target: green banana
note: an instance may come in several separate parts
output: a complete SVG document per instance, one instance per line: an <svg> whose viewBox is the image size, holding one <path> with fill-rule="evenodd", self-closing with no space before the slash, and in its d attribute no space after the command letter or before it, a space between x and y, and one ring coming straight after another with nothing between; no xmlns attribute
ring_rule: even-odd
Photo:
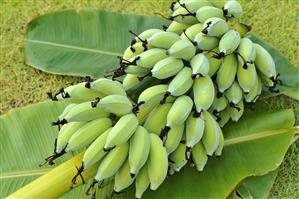
<svg viewBox="0 0 299 199"><path fill-rule="evenodd" d="M195 43L197 48L200 50L204 51L208 51L213 49L217 47L219 43L219 39L216 37L208 36L204 34L201 32L200 32L195 36L194 41Z"/></svg>
<svg viewBox="0 0 299 199"><path fill-rule="evenodd" d="M202 31L205 35L211 36L220 37L224 34L229 30L229 26L228 26L227 22L226 22L222 19L217 17L213 17L208 19L204 22L204 23Z"/></svg>
<svg viewBox="0 0 299 199"><path fill-rule="evenodd" d="M98 91L104 94L105 96L113 94L122 95L126 96L126 93L121 83L117 81L114 81L110 79L102 78L100 78L96 80L90 83L92 84L90 85L91 89Z"/></svg>
<svg viewBox="0 0 299 199"><path fill-rule="evenodd" d="M202 142L205 148L206 152L206 154L210 156L216 151L219 144L219 134L218 123L208 111L204 111L202 114L205 121L205 126L203 135L202 140Z"/></svg>
<svg viewBox="0 0 299 199"><path fill-rule="evenodd" d="M158 79L165 79L167 78L175 75L183 68L184 64L182 60L172 57L168 57L164 59L155 64L152 70L151 69L152 76Z"/></svg>
<svg viewBox="0 0 299 199"><path fill-rule="evenodd" d="M243 11L241 6L239 2L235 0L230 0L225 3L223 8L223 12L227 18L240 18L240 15L241 17Z"/></svg>
<svg viewBox="0 0 299 199"><path fill-rule="evenodd" d="M219 134L219 144L215 152L216 157L217 156L221 156L223 151L224 145L224 138L223 133L219 125L217 125Z"/></svg>
<svg viewBox="0 0 299 199"><path fill-rule="evenodd" d="M166 97L170 95L175 96L180 96L186 93L191 87L193 83L193 79L191 78L192 72L191 68L187 67L184 67L171 81L169 84L167 91L165 95Z"/></svg>
<svg viewBox="0 0 299 199"><path fill-rule="evenodd" d="M168 32L172 32L178 34L184 33L183 32L184 30L190 27L190 25L189 24L179 23L175 21L172 21L166 30Z"/></svg>
<svg viewBox="0 0 299 199"><path fill-rule="evenodd" d="M103 180L111 177L115 175L117 171L118 171L125 161L127 157L129 148L129 145L127 141L125 144L118 146L110 151L103 159L100 164L96 174L94 178L97 182L101 182Z"/></svg>
<svg viewBox="0 0 299 199"><path fill-rule="evenodd" d="M245 64L254 62L256 55L256 49L252 41L248 38L245 37L241 39L240 44L238 48L238 58L239 62L243 61L243 62L247 63Z"/></svg>
<svg viewBox="0 0 299 199"><path fill-rule="evenodd" d="M144 76L150 73L150 69L135 65L129 65L125 67L125 73L128 74L132 74L140 76Z"/></svg>
<svg viewBox="0 0 299 199"><path fill-rule="evenodd" d="M195 117L191 114L190 114L186 122L186 146L189 148L191 148L202 139L203 134L205 125L204 119L201 117L203 116Z"/></svg>
<svg viewBox="0 0 299 199"><path fill-rule="evenodd" d="M192 42L188 40L182 40L184 39L177 41L167 50L167 53L169 56L181 59L188 61L189 60L194 56L196 52L196 48Z"/></svg>
<svg viewBox="0 0 299 199"><path fill-rule="evenodd" d="M209 3L210 1L212 5L218 8L223 8L225 4L227 1L228 0L209 0Z"/></svg>
<svg viewBox="0 0 299 199"><path fill-rule="evenodd" d="M196 14L191 12L183 7L179 7L181 8L176 9L169 18L171 20L173 20L179 23L182 23L192 25L198 23L198 21L196 17Z"/></svg>
<svg viewBox="0 0 299 199"><path fill-rule="evenodd" d="M179 172L187 163L188 162L186 158L186 153L187 147L186 149L186 144L184 144L180 143L176 150L168 156L171 161L170 166L174 171Z"/></svg>
<svg viewBox="0 0 299 199"><path fill-rule="evenodd" d="M187 28L181 35L181 39L188 40L189 40L189 39L193 41L195 37L200 31L202 28L203 24L201 23L197 23Z"/></svg>
<svg viewBox="0 0 299 199"><path fill-rule="evenodd" d="M219 113L217 123L218 121L218 123L221 128L225 126L229 121L230 120L229 109L228 111L229 107L227 107L227 108Z"/></svg>
<svg viewBox="0 0 299 199"><path fill-rule="evenodd" d="M212 107L213 111L216 111L218 113L222 111L227 107L228 103L228 101L226 97L222 95L221 96L217 95L216 94L213 102L213 103L211 107Z"/></svg>
<svg viewBox="0 0 299 199"><path fill-rule="evenodd" d="M218 48L214 49L213 49L211 52L205 52L204 53L204 54L207 58L209 62L209 71L208 75L211 77L214 76L214 75L218 70L222 62L222 59L220 59L216 57L215 58L215 53L213 53L215 52L217 53L218 52Z"/></svg>
<svg viewBox="0 0 299 199"><path fill-rule="evenodd" d="M113 191L117 193L119 193L130 186L134 181L136 179L130 175L130 165L128 159L120 168L116 173L114 179L114 187Z"/></svg>
<svg viewBox="0 0 299 199"><path fill-rule="evenodd" d="M213 102L215 95L215 90L214 85L212 79L208 76L204 76L206 77L200 77L195 79L194 81L193 88L194 102L196 109L197 112L199 113L203 111L204 110L208 110L211 106Z"/></svg>
<svg viewBox="0 0 299 199"><path fill-rule="evenodd" d="M237 104L242 100L243 96L243 92L238 82L236 81L234 81L230 88L227 89L224 94L227 99L228 99L229 103Z"/></svg>
<svg viewBox="0 0 299 199"><path fill-rule="evenodd" d="M137 175L136 177L135 184L135 195L136 199L141 199L142 196L145 191L146 191L150 184L150 182L148 174L148 169L147 164L145 164Z"/></svg>
<svg viewBox="0 0 299 199"><path fill-rule="evenodd" d="M223 11L221 9L211 6L205 6L203 7L202 7L196 11L196 18L197 18L199 22L203 23L208 19L212 18L213 17L217 17L222 19L226 19L224 17Z"/></svg>
<svg viewBox="0 0 299 199"><path fill-rule="evenodd" d="M261 94L262 90L262 85L261 78L258 76L255 83L253 88L250 90L248 94L244 94L245 101L249 103L253 102L254 103L255 103Z"/></svg>
<svg viewBox="0 0 299 199"><path fill-rule="evenodd" d="M166 49L170 48L173 44L181 39L179 35L175 33L171 32L158 32L151 36L147 41L148 44L153 46L157 48L161 48Z"/></svg>
<svg viewBox="0 0 299 199"><path fill-rule="evenodd" d="M138 121L137 117L133 114L129 114L122 116L113 127L107 137L107 139L104 148L106 150L108 150L116 146L119 146L123 144L129 140L129 139L134 133L138 126Z"/></svg>
<svg viewBox="0 0 299 199"><path fill-rule="evenodd" d="M162 100L164 95L167 91L168 87L169 86L164 84L160 84L148 88L143 91L139 96L138 101L138 107L143 107L148 106L155 105L159 104L161 100Z"/></svg>
<svg viewBox="0 0 299 199"><path fill-rule="evenodd" d="M150 147L150 139L148 131L144 127L140 126L136 129L136 131L130 140L129 155L129 167L130 165L129 171L131 174L136 175L146 162L148 158Z"/></svg>
<svg viewBox="0 0 299 199"><path fill-rule="evenodd" d="M226 56L225 56L221 65L217 73L217 77L216 82L217 82L218 90L220 93L224 93L225 90L229 88L232 84L234 82L237 71L238 66L238 62L236 57L234 54L230 54Z"/></svg>
<svg viewBox="0 0 299 199"><path fill-rule="evenodd" d="M155 106L156 105L152 105L150 106L146 106L141 108L136 114L136 116L138 120L140 125L142 125L145 121L147 118L149 114L153 109Z"/></svg>
<svg viewBox="0 0 299 199"><path fill-rule="evenodd" d="M205 165L206 165L208 158L206 154L206 151L202 143L203 142L198 142L192 149L191 155L194 162L198 171L203 171Z"/></svg>
<svg viewBox="0 0 299 199"><path fill-rule="evenodd" d="M244 103L242 99L236 106L232 107L228 107L228 112L232 121L235 122L239 121L239 120L243 114L244 112Z"/></svg>
<svg viewBox="0 0 299 199"><path fill-rule="evenodd" d="M168 57L166 51L166 50L158 48L154 48L146 51L139 55L136 61L136 65L139 66L149 69L150 69L159 61Z"/></svg>
<svg viewBox="0 0 299 199"><path fill-rule="evenodd" d="M234 52L238 47L240 43L241 38L239 32L238 32L234 30L229 30L229 31L225 33L222 37L219 42L219 49L220 53L219 56L223 57Z"/></svg>
<svg viewBox="0 0 299 199"><path fill-rule="evenodd" d="M188 0L182 1L183 0L179 1L184 3L183 4L186 8L187 9L191 12L195 12L200 8L204 6L211 6L212 4L207 0ZM172 5L172 10L175 10L181 7L181 4L178 2L177 2Z"/></svg>
<svg viewBox="0 0 299 199"><path fill-rule="evenodd" d="M80 149L90 144L99 136L104 133L107 129L111 127L112 123L112 121L108 118L101 118L89 122L84 125L80 128L71 136L65 149L66 152L75 151Z"/></svg>
<svg viewBox="0 0 299 199"><path fill-rule="evenodd" d="M160 29L150 29L146 30L138 35L138 37L135 37L135 40L138 41L143 42L148 39L153 35L156 33L160 32L164 32Z"/></svg>
<svg viewBox="0 0 299 199"><path fill-rule="evenodd" d="M126 60L128 60L140 54L146 50L147 50L147 47L145 48L142 42L138 42L136 43L131 46L130 46L124 51L123 56L122 58Z"/></svg>
<svg viewBox="0 0 299 199"><path fill-rule="evenodd" d="M165 147L163 147L163 143L161 139L155 134L150 134L150 141L151 141L149 157L147 164L148 168L148 172L150 183L150 189L152 190L156 190L162 183L165 179L167 175L168 167L168 158L167 153Z"/></svg>
<svg viewBox="0 0 299 199"><path fill-rule="evenodd" d="M124 78L122 83L124 88L126 91L131 90L135 88L139 85L140 81L140 79L138 75L130 74L126 74Z"/></svg>
<svg viewBox="0 0 299 199"><path fill-rule="evenodd" d="M184 132L185 127L185 123L182 123L182 124L172 127L168 133L168 135L167 139L165 143L165 147L168 155L174 151L175 151L179 144L182 139Z"/></svg>
<svg viewBox="0 0 299 199"><path fill-rule="evenodd" d="M244 92L245 94L250 92L249 91L254 87L254 85L257 80L258 75L257 74L256 69L254 64L247 65L247 67L248 68L244 69L244 64L239 62L237 73L237 78L240 86Z"/></svg>
<svg viewBox="0 0 299 199"><path fill-rule="evenodd" d="M207 76L209 72L209 61L207 57L203 54L201 53L196 55L191 59L190 63L192 70L192 78L195 78L199 76Z"/></svg>
<svg viewBox="0 0 299 199"><path fill-rule="evenodd" d="M71 109L77 105L74 103L70 103L72 104L68 104L63 111L58 117L58 121L59 120L65 119L64 118Z"/></svg>

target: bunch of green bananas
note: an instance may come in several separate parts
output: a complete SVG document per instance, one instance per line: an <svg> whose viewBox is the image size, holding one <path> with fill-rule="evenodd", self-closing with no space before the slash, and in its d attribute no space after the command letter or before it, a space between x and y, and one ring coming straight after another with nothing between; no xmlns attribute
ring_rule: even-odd
<svg viewBox="0 0 299 199"><path fill-rule="evenodd" d="M239 3L234 0L225 1L203 0L187 0L174 2L170 8L174 11L169 19L173 20L166 30L152 29L147 30L138 35L130 31L134 36L130 46L126 49L120 61L120 67L114 71L112 79L101 78L93 81L89 79L85 82L62 89L54 95L48 94L54 100L66 100L69 104L53 125L62 126L55 142L54 154L45 160L52 165L54 160L68 152L81 150L87 147L83 159L82 164L73 180L73 185L84 170L99 162L98 171L87 193L94 196L96 191L95 185L103 185L103 181L114 181L114 190L112 194L119 193L135 182L136 192L136 198L141 198L146 189L156 190L167 176L179 171L187 164L195 166L198 171L203 171L209 156L222 154L224 143L222 128L229 120L236 122L241 118L244 110L244 103L254 103L259 98L263 86L268 87L273 93L278 82L274 61L270 54L261 46L252 42L248 37L241 37L239 32L230 27L228 20L241 17L242 9ZM135 104L126 91L133 91L141 86L145 79L150 82L156 81L142 90ZM125 76L121 82L115 78Z"/></svg>

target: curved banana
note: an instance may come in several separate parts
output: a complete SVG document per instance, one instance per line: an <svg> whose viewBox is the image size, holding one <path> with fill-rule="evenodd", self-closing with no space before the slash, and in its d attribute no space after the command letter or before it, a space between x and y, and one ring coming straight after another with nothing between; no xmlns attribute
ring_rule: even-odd
<svg viewBox="0 0 299 199"><path fill-rule="evenodd" d="M247 65L247 67L248 68L244 69L244 64L239 62L237 73L237 78L240 86L244 92L245 94L250 92L249 91L254 87L254 85L257 80L258 75L257 74L256 69L254 64Z"/></svg>
<svg viewBox="0 0 299 199"><path fill-rule="evenodd" d="M126 74L124 78L122 83L124 88L126 91L131 90L135 88L139 85L140 81L139 77L138 75L130 74Z"/></svg>
<svg viewBox="0 0 299 199"><path fill-rule="evenodd" d="M168 86L167 92L166 92L165 96L169 96L170 95L175 96L179 96L185 94L191 87L193 83L193 79L191 78L192 74L192 72L191 68L187 67L184 67L171 81Z"/></svg>
<svg viewBox="0 0 299 199"><path fill-rule="evenodd" d="M196 169L199 171L203 171L205 165L206 165L208 158L206 154L206 151L202 143L203 142L198 142L192 149L191 155L192 159L194 162L196 166Z"/></svg>
<svg viewBox="0 0 299 199"><path fill-rule="evenodd" d="M198 21L196 17L196 14L182 7L179 8L174 11L169 19L172 20L177 21L175 22L182 23L192 25L198 23Z"/></svg>
<svg viewBox="0 0 299 199"><path fill-rule="evenodd" d="M221 156L223 151L224 145L224 138L223 133L220 126L216 126L218 127L219 137L219 144L215 152L216 157L217 156Z"/></svg>
<svg viewBox="0 0 299 199"><path fill-rule="evenodd" d="M135 179L134 177L130 175L130 165L128 159L120 168L116 173L114 179L114 186L113 191L117 193L119 193L130 186L134 181Z"/></svg>
<svg viewBox="0 0 299 199"><path fill-rule="evenodd" d="M238 104L243 98L243 92L238 82L236 81L234 81L230 88L227 89L224 94L228 100L230 102L228 103Z"/></svg>
<svg viewBox="0 0 299 199"><path fill-rule="evenodd" d="M148 168L146 163L139 172L136 177L135 184L135 195L136 199L141 199L142 196L145 191L146 191L150 184L150 182L148 174Z"/></svg>
<svg viewBox="0 0 299 199"><path fill-rule="evenodd" d="M135 65L129 65L125 67L125 73L128 74L132 74L140 76L144 76L150 73L150 69Z"/></svg>
<svg viewBox="0 0 299 199"><path fill-rule="evenodd" d="M209 62L209 71L208 75L211 77L214 76L214 75L218 70L219 69L222 62L222 59L217 58L215 55L215 53L211 52L204 52L204 54L207 58ZM216 49L211 50L215 52L218 53L218 48Z"/></svg>
<svg viewBox="0 0 299 199"><path fill-rule="evenodd" d="M152 70L151 69L152 76L158 79L165 79L172 76L176 75L184 66L183 60L172 57L168 57L164 59L155 64Z"/></svg>
<svg viewBox="0 0 299 199"><path fill-rule="evenodd" d="M275 78L277 74L276 73L275 63L272 57L268 51L258 44L254 43L254 44L256 51L255 65L259 71L267 77L270 78Z"/></svg>
<svg viewBox="0 0 299 199"><path fill-rule="evenodd" d="M248 103L252 103L251 102L255 103L261 94L262 90L262 85L261 78L258 76L253 88L250 90L248 94L244 94L245 101Z"/></svg>
<svg viewBox="0 0 299 199"><path fill-rule="evenodd" d="M95 139L106 131L106 130L112 126L112 121L108 118L101 118L87 123L80 128L71 136L65 149L66 152L78 150L92 143Z"/></svg>
<svg viewBox="0 0 299 199"><path fill-rule="evenodd" d="M196 52L196 48L192 42L188 40L182 40L184 39L177 41L167 50L167 53L169 56L181 59L188 61L189 60L194 56Z"/></svg>
<svg viewBox="0 0 299 199"><path fill-rule="evenodd" d="M96 174L94 178L97 182L100 182L105 179L109 178L116 174L116 173L120 168L122 166L126 159L128 154L129 146L129 145L127 141L126 143L115 148L110 151L109 152L102 160L100 164Z"/></svg>
<svg viewBox="0 0 299 199"><path fill-rule="evenodd" d="M166 103L164 104L160 104L155 107L149 114L146 119L143 126L150 132L160 135L161 131L166 124L167 120L167 115L169 111L172 106L172 103Z"/></svg>
<svg viewBox="0 0 299 199"><path fill-rule="evenodd" d="M212 109L218 113L224 110L227 106L228 105L228 101L226 97L222 95L221 96L217 95L215 95L213 103L211 107L212 107Z"/></svg>
<svg viewBox="0 0 299 199"><path fill-rule="evenodd" d="M186 158L186 153L187 147L186 149L186 144L184 144L180 143L176 150L172 153L169 156L170 162L171 160L170 166L174 171L178 172L187 164L188 160Z"/></svg>
<svg viewBox="0 0 299 199"><path fill-rule="evenodd" d="M207 51L211 50L217 47L219 43L219 39L216 37L209 36L205 35L201 32L200 32L195 36L194 41L195 43L197 48L200 50Z"/></svg>
<svg viewBox="0 0 299 199"><path fill-rule="evenodd" d="M129 172L134 175L136 175L146 162L148 158L150 147L150 139L148 131L143 127L139 126L134 134L131 138L130 140L129 155Z"/></svg>
<svg viewBox="0 0 299 199"><path fill-rule="evenodd" d="M150 49L142 53L136 57L136 65L139 66L149 69L150 69L159 61L168 57L166 51L166 50L158 48L152 48L154 49Z"/></svg>
<svg viewBox="0 0 299 199"><path fill-rule="evenodd" d="M227 108L219 113L217 123L218 121L218 123L221 128L225 126L229 121L230 120L229 109L228 111L229 107L227 107Z"/></svg>
<svg viewBox="0 0 299 199"><path fill-rule="evenodd" d="M191 26L189 24L179 23L175 21L172 21L166 30L168 32L172 32L178 34L184 33L182 32Z"/></svg>
<svg viewBox="0 0 299 199"><path fill-rule="evenodd" d="M138 101L138 105L143 107L148 106L155 105L159 104L162 99L163 99L164 95L167 91L168 87L169 86L164 84L160 84L148 88L143 91L139 96Z"/></svg>
<svg viewBox="0 0 299 199"><path fill-rule="evenodd" d="M204 132L202 139L202 142L205 148L206 152L207 155L212 156L212 154L216 151L219 144L219 139L218 124L216 120L213 117L208 111L204 111L202 114L205 121L205 125Z"/></svg>
<svg viewBox="0 0 299 199"><path fill-rule="evenodd" d="M204 76L206 77L200 77L195 79L194 81L193 88L194 102L196 109L197 112L199 113L203 111L204 110L208 110L211 106L214 100L215 94L215 90L214 85L212 79L208 76Z"/></svg>
<svg viewBox="0 0 299 199"><path fill-rule="evenodd" d="M229 30L229 31L225 33L222 37L219 42L219 46L220 56L223 57L234 52L238 47L240 43L241 38L239 32L238 32L234 30Z"/></svg>
<svg viewBox="0 0 299 199"><path fill-rule="evenodd" d="M204 6L212 6L212 4L207 0L190 0L184 1L181 0L181 2L183 2L184 6L191 12L195 12L200 8ZM181 7L180 3L177 2L173 4L172 10L175 10Z"/></svg>
<svg viewBox="0 0 299 199"><path fill-rule="evenodd" d="M235 77L237 72L238 64L236 56L234 54L230 54L226 56L225 56L223 61L217 73L217 78L216 80L219 92L222 93L231 86L235 79Z"/></svg>
<svg viewBox="0 0 299 199"><path fill-rule="evenodd" d="M58 121L59 120L65 119L64 118L71 109L77 105L74 103L70 103L72 104L68 104L63 111L58 117Z"/></svg>
<svg viewBox="0 0 299 199"><path fill-rule="evenodd" d="M256 53L256 49L252 41L248 38L245 37L241 39L240 44L238 48L238 54L239 54L238 58L239 62L243 61L244 63L244 60L247 65L247 63L251 63L255 61Z"/></svg>
<svg viewBox="0 0 299 199"><path fill-rule="evenodd" d="M122 58L126 60L128 60L140 54L146 50L147 50L147 47L145 48L143 43L142 42L138 42L136 43L131 46L130 46L124 51L123 56Z"/></svg>
<svg viewBox="0 0 299 199"><path fill-rule="evenodd" d="M161 32L163 32L163 30L159 29L150 29L146 30L139 34L138 37L133 38L137 41L143 42L148 39L153 35L156 33Z"/></svg>
<svg viewBox="0 0 299 199"><path fill-rule="evenodd" d="M140 125L142 125L144 123L148 116L150 112L154 109L155 105L151 105L151 106L142 107L136 114L136 116L138 120Z"/></svg>
<svg viewBox="0 0 299 199"><path fill-rule="evenodd" d="M186 122L186 146L189 148L193 148L193 146L199 142L202 138L205 126L205 123L203 118L201 117L203 116L195 117L191 114L190 114Z"/></svg>
<svg viewBox="0 0 299 199"><path fill-rule="evenodd" d="M196 55L191 59L190 63L192 70L192 77L194 78L198 76L207 76L209 72L209 61L207 57L204 54L200 53Z"/></svg>
<svg viewBox="0 0 299 199"><path fill-rule="evenodd" d="M137 117L133 114L128 114L123 116L122 116L113 127L107 137L107 139L104 148L106 150L108 150L116 146L119 146L123 144L129 140L129 139L133 134L137 128L138 126L138 121Z"/></svg>
<svg viewBox="0 0 299 199"><path fill-rule="evenodd" d="M202 31L205 35L211 36L220 37L224 34L229 30L229 26L228 26L227 22L220 18L216 17L212 17L212 18L207 19L204 23Z"/></svg>
<svg viewBox="0 0 299 199"><path fill-rule="evenodd" d="M148 44L153 46L157 48L161 48L166 49L170 48L175 42L180 40L181 39L179 35L175 33L171 32L158 32L153 35L147 40Z"/></svg>
<svg viewBox="0 0 299 199"><path fill-rule="evenodd" d="M201 23L197 23L187 28L181 35L181 39L188 40L189 40L189 39L193 41L196 35L201 31L203 24Z"/></svg>
<svg viewBox="0 0 299 199"><path fill-rule="evenodd" d="M235 122L239 121L239 120L243 114L244 112L244 103L242 99L236 106L232 107L228 107L228 112L232 121Z"/></svg>
<svg viewBox="0 0 299 199"><path fill-rule="evenodd" d="M167 139L165 143L165 147L168 155L174 151L175 151L182 139L184 132L185 127L185 123L182 123L182 124L172 127L168 133L168 135Z"/></svg>
<svg viewBox="0 0 299 199"><path fill-rule="evenodd" d="M196 18L197 18L199 22L203 23L208 19L212 18L213 17L217 17L222 19L226 19L224 17L223 11L221 9L211 6L205 6L203 7L202 7L196 11Z"/></svg>
<svg viewBox="0 0 299 199"><path fill-rule="evenodd" d="M230 0L225 3L223 8L223 12L227 18L240 18L240 15L241 17L243 11L241 6L239 2L235 0Z"/></svg>
<svg viewBox="0 0 299 199"><path fill-rule="evenodd" d="M155 134L150 134L150 139L151 143L149 157L147 164L148 168L148 172L150 183L150 189L152 190L156 190L162 183L165 179L167 175L168 167L168 158L167 153L165 147L163 147L163 143L161 139Z"/></svg>
<svg viewBox="0 0 299 199"><path fill-rule="evenodd" d="M117 81L114 81L110 79L102 78L100 78L96 80L90 83L92 84L90 85L91 89L98 91L104 94L105 96L113 94L123 95L126 96L126 93L121 83Z"/></svg>

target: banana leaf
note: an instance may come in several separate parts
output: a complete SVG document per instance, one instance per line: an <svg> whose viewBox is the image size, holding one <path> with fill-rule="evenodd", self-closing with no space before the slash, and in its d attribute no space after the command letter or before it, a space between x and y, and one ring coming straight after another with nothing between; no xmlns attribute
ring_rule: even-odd
<svg viewBox="0 0 299 199"><path fill-rule="evenodd" d="M169 177L157 191L153 192L147 191L144 198L223 198L228 196L235 188L239 184L245 179L250 176L263 175L276 169L282 161L286 151L293 138L294 132L294 116L291 110L281 110L277 112L270 111L263 106L258 106L256 112L248 111L239 123L229 123L224 129L225 139L225 145L224 154L219 158L214 157L210 158L203 173L199 173L193 168L186 168L179 173ZM3 150L0 151L1 159L1 198L5 197L49 170L49 167L39 169L38 164L42 162L43 158L50 154L53 149L53 142L57 133L57 129L49 124L55 120L66 104L46 101L46 102L11 111L0 118L1 136L1 143ZM82 198L86 189L87 184L64 195L63 198ZM111 192L112 186L108 184L105 188L98 192L99 198L103 198ZM133 198L134 192L132 188L117 197L120 198ZM71 154L56 162L59 164L72 156ZM66 177L65 181L61 181L56 183L68 183L71 181ZM56 191L48 187L50 192Z"/></svg>
<svg viewBox="0 0 299 199"><path fill-rule="evenodd" d="M119 62L117 56L122 56L123 51L128 47L132 38L128 30L139 33L150 28L162 28L162 25L167 25L169 22L156 17L149 17L131 14L121 14L88 8L77 10L69 10L51 13L34 19L28 24L26 38L25 53L26 63L40 70L51 73L66 75L99 77L111 70L117 67Z"/></svg>

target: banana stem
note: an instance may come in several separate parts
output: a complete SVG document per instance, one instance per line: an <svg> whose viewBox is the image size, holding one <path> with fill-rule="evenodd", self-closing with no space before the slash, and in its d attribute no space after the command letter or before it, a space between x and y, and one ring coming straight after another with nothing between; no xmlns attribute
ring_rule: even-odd
<svg viewBox="0 0 299 199"><path fill-rule="evenodd" d="M82 152L71 159L63 163L57 167L53 169L44 175L38 178L32 182L8 196L7 199L18 198L57 198L70 190L70 186L72 182L72 178L76 175L77 171L76 167L80 167L84 152ZM84 180L87 180L95 175L99 164L95 164L95 165L88 169L82 173ZM78 186L82 184L82 180L78 179L76 184L74 187Z"/></svg>

